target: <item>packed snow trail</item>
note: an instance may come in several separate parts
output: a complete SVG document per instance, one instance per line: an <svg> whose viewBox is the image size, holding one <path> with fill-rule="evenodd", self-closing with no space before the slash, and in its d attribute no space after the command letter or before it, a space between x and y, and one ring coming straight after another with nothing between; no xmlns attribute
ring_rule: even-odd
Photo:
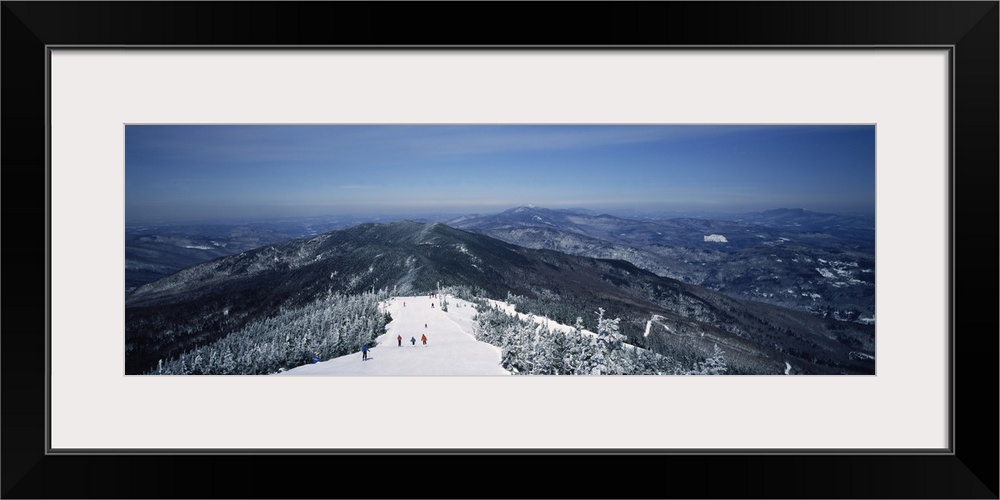
<svg viewBox="0 0 1000 500"><path fill-rule="evenodd" d="M391 298L386 306L393 320L387 325L387 333L376 338L377 345L368 351L368 361L363 361L360 352L313 364L296 367L277 375L345 376L424 376L447 375L462 376L485 375L510 375L500 364L501 350L497 347L474 339L475 309L471 303L448 296L449 312L440 310L440 297L409 296ZM403 337L402 346L397 345L397 335ZM427 335L427 345L422 344L421 335ZM410 342L411 338L417 339L415 345Z"/></svg>

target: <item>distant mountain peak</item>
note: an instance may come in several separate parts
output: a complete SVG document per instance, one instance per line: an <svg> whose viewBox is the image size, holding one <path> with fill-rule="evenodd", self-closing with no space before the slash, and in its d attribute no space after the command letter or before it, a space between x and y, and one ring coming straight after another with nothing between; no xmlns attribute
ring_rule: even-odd
<svg viewBox="0 0 1000 500"><path fill-rule="evenodd" d="M781 214L785 214L790 213L799 214L806 213L807 210L800 208L777 208L779 209L767 210L761 213L771 215Z"/></svg>
<svg viewBox="0 0 1000 500"><path fill-rule="evenodd" d="M512 208L502 212L497 215L509 214L533 214L537 213L546 214L571 214L578 213L574 210L566 209L556 209L548 208L532 204L524 205Z"/></svg>
<svg viewBox="0 0 1000 500"><path fill-rule="evenodd" d="M512 213L520 213L528 211L533 211L537 209L536 205L523 205L507 210L507 212Z"/></svg>

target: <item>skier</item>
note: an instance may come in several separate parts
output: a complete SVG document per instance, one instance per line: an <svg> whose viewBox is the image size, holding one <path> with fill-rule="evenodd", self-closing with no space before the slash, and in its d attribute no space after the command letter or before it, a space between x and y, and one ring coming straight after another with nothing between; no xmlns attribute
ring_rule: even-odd
<svg viewBox="0 0 1000 500"><path fill-rule="evenodd" d="M368 359L368 346L366 342L362 347L362 357L363 361Z"/></svg>
<svg viewBox="0 0 1000 500"><path fill-rule="evenodd" d="M423 334L421 340L422 342L426 347L427 343L427 338L425 334Z"/></svg>
<svg viewBox="0 0 1000 500"><path fill-rule="evenodd" d="M402 338L401 335L398 335L397 338L398 346L402 346L401 345Z"/></svg>
<svg viewBox="0 0 1000 500"><path fill-rule="evenodd" d="M319 353L314 353L313 359L312 360L313 364L319 363L321 359L320 358Z"/></svg>
<svg viewBox="0 0 1000 500"><path fill-rule="evenodd" d="M416 339L413 337L411 337L410 342L411 340L411 344L415 346Z"/></svg>

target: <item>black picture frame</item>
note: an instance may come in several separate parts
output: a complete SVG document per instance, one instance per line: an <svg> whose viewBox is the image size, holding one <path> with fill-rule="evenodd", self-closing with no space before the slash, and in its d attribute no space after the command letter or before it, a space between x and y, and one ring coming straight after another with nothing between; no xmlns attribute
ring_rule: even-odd
<svg viewBox="0 0 1000 500"><path fill-rule="evenodd" d="M224 2L4 2L0 11L4 148L0 151L6 184L4 261L21 269L36 269L45 276L10 279L4 301L2 348L2 493L4 498L263 498L366 497L399 498L553 497L574 498L998 498L997 304L998 152L998 18L999 2L690 2L540 3ZM210 46L227 47L306 46L608 47L724 46L851 47L950 47L952 64L952 163L951 246L952 452L928 454L584 454L483 453L398 455L373 453L347 457L318 454L49 454L46 441L49 251L47 46ZM314 466L331 473L319 478L307 472Z"/></svg>

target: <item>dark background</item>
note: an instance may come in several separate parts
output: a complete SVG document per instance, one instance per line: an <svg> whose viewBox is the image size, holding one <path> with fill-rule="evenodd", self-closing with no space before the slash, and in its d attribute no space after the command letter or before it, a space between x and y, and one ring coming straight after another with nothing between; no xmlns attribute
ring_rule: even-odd
<svg viewBox="0 0 1000 500"><path fill-rule="evenodd" d="M2 346L2 493L4 498L530 498L998 498L998 321L997 317L998 141L998 2L927 2L716 2L512 3L142 2L2 2L2 151L5 236L3 260L17 269L3 291ZM504 453L485 450L482 454L418 452L335 454L306 453L272 454L141 453L47 454L46 431L47 287L49 283L46 139L46 46L53 45L251 45L524 45L534 47L552 45L817 46L953 46L954 81L952 199L952 274L954 453L912 454L827 453L817 454L765 454ZM615 432L631 424L624 422L595 422L595 432Z"/></svg>

